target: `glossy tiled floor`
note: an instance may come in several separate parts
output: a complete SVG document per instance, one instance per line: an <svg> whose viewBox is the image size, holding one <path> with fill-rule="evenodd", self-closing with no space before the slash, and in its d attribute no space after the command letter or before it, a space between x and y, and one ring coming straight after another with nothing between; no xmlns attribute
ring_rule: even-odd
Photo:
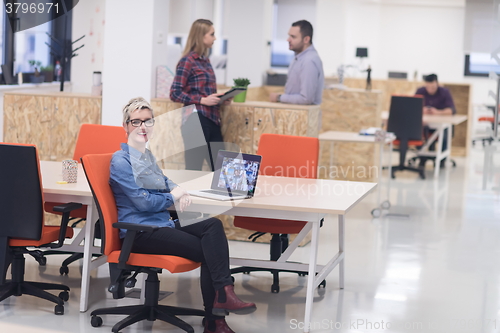
<svg viewBox="0 0 500 333"><path fill-rule="evenodd" d="M372 219L370 212L375 203L375 196L369 197L347 215L346 240L346 281L344 290L338 290L338 269L334 270L327 279L326 289L316 294L313 311L313 332L500 332L500 168L487 175L483 189L483 174L484 154L482 148L475 148L468 160L457 158L457 167L441 173L439 180L433 180L429 163L428 177L425 181L410 173L399 174L390 191L391 210L380 219ZM39 268L34 260L28 260L27 279L62 282L73 288L63 316L54 316L52 304L27 296L8 299L0 303L0 332L110 332L112 325L119 320L119 316L105 316L102 328L94 328L90 326L89 313L79 313L79 264L70 265L70 276L59 276L58 269L62 256L51 256L45 268ZM284 273L281 278L281 293L270 294L271 276L266 273L253 273L249 275L236 275L236 291L244 300L256 302L259 310L248 316L231 315L226 319L236 332L298 332L303 320L306 278ZM201 307L198 275L196 271L179 275L162 274L162 289L174 291L162 304L172 303L184 306ZM92 274L90 309L118 304L133 304L139 302L133 299L113 300L106 291L108 282L107 268L104 266ZM322 229L321 238L320 259L337 248L336 236L337 224L330 218ZM243 256L250 252L261 258L268 257L267 245L230 242L232 255ZM179 332L176 328L161 322L140 322L122 332ZM308 260L308 246L298 250L292 259ZM203 332L200 318L185 318L199 332ZM493 154L495 163L500 164L500 153Z"/></svg>

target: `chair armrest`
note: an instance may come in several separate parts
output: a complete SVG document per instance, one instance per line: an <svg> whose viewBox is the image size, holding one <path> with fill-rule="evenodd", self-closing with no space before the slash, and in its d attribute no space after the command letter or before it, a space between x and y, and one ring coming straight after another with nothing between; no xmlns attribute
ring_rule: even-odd
<svg viewBox="0 0 500 333"><path fill-rule="evenodd" d="M115 222L114 224L113 222L113 227L121 229L124 229L138 231L155 231L159 229L159 226L147 225L135 223L119 222Z"/></svg>
<svg viewBox="0 0 500 333"><path fill-rule="evenodd" d="M142 231L147 231L152 232L157 230L160 228L157 226L146 225L134 223L119 222L115 222L117 223L113 223L113 227L121 229L127 229L127 231L124 239L122 245L119 257L118 268L121 269L126 269L127 265L126 262L128 261L137 232Z"/></svg>
<svg viewBox="0 0 500 333"><path fill-rule="evenodd" d="M82 205L83 204L79 203L70 202L70 203L54 206L53 209L54 211L63 213L78 209L82 207Z"/></svg>
<svg viewBox="0 0 500 333"><path fill-rule="evenodd" d="M77 209L81 208L83 204L79 203L70 202L70 203L60 205L53 207L54 211L61 212L63 213L61 221L59 236L57 243L53 243L47 244L48 247L53 248L58 248L62 246L66 237L66 233L68 224L70 219L70 212Z"/></svg>

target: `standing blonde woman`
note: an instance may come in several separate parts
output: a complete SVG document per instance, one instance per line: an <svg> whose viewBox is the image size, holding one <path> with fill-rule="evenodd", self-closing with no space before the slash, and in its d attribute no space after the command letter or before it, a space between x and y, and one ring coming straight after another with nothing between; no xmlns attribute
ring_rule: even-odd
<svg viewBox="0 0 500 333"><path fill-rule="evenodd" d="M170 99L175 102L183 103L185 107L193 104L195 108L184 108L182 116L182 125L181 130L185 148L185 155L186 169L201 171L204 159L214 171L214 162L211 156L217 156L218 150L223 148L223 138L221 133L220 94L217 94L216 78L208 57L209 50L216 39L213 25L211 21L204 19L198 19L192 24L184 51L176 69L176 74L170 92ZM199 145L206 141L206 146Z"/></svg>

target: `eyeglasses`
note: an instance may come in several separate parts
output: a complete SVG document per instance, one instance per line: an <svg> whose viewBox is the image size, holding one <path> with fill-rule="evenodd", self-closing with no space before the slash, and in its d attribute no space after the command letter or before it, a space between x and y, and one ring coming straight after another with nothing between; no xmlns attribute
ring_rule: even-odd
<svg viewBox="0 0 500 333"><path fill-rule="evenodd" d="M144 123L146 127L150 127L154 126L155 120L154 122L154 118L149 118L151 119L143 120L137 119L127 120L127 123L129 123L133 126L135 127L139 127Z"/></svg>

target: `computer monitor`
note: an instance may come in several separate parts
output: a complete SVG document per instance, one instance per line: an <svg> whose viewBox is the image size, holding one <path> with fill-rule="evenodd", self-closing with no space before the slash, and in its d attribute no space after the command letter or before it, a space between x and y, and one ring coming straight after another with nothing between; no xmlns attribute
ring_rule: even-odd
<svg viewBox="0 0 500 333"><path fill-rule="evenodd" d="M357 48L356 51L356 57L361 57L359 58L368 57L368 49L366 48Z"/></svg>

